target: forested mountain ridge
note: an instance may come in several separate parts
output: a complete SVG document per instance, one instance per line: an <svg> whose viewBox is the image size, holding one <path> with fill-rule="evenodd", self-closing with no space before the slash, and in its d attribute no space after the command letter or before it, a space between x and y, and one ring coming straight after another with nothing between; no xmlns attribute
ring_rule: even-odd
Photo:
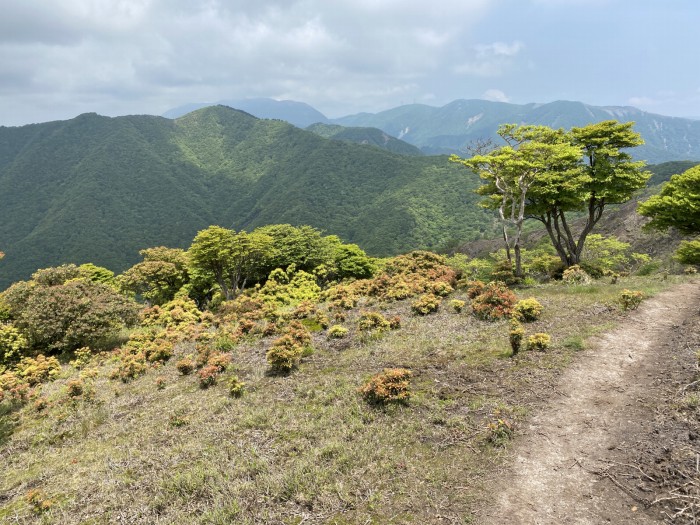
<svg viewBox="0 0 700 525"><path fill-rule="evenodd" d="M510 123L544 125L555 128L569 128L612 119L622 122L635 121L635 131L642 135L646 143L631 153L637 158L653 164L675 160L700 159L700 120L665 116L649 113L629 106L596 106L574 101L558 101L547 103L516 104L481 100L456 100L441 107L418 104L403 105L376 113L362 113L330 119L306 103L268 99L244 99L224 102L225 104L250 113L256 117L281 119L303 128L315 123L332 124L355 128L374 128L419 148L426 154L465 154L465 148L471 141L488 137L497 139L496 130L500 124ZM172 117L181 115L206 104L190 104L166 112L163 116ZM350 133L353 141L357 131Z"/></svg>
<svg viewBox="0 0 700 525"><path fill-rule="evenodd" d="M631 152L635 157L653 163L675 160L700 159L700 121L659 115L645 112L633 107L602 107L588 105L580 102L560 101L544 104L528 104L522 105L481 100L456 100L440 108L419 104L405 105L375 114L364 113L333 119L334 123L346 126L368 126L375 127L418 147L428 154L449 153L464 154L465 148L471 141L488 137L497 138L495 132L501 123L522 123L567 129L576 126L613 119L623 122L635 121L635 130L645 139L645 144Z"/></svg>
<svg viewBox="0 0 700 525"><path fill-rule="evenodd" d="M40 268L68 262L91 262L119 271L136 262L139 249L160 245L186 247L197 231L213 224L248 230L267 223L307 224L338 235L378 256L419 248L437 249L456 239L471 239L495 232L492 215L474 204L479 199L473 192L479 181L443 157L409 157L354 144L326 139L281 121L261 120L240 111L221 106L202 109L175 120L151 116L104 117L88 113L71 120L0 129L0 241L6 256L0 267L0 289Z"/></svg>

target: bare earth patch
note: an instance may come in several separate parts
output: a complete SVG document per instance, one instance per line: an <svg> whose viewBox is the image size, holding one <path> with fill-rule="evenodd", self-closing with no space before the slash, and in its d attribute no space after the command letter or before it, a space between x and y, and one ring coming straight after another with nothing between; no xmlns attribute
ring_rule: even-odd
<svg viewBox="0 0 700 525"><path fill-rule="evenodd" d="M699 385L695 353L700 347L700 286L696 283L686 283L647 300L615 330L597 338L561 376L547 403L524 423L512 448L509 466L488 483L494 502L479 512L476 522L486 524L582 524L697 523L700 518L700 448Z"/></svg>

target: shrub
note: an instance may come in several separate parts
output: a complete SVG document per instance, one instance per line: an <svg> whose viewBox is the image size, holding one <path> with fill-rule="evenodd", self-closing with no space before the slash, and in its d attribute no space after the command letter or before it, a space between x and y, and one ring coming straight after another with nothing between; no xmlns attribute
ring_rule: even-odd
<svg viewBox="0 0 700 525"><path fill-rule="evenodd" d="M513 309L513 316L520 321L527 322L533 322L538 320L543 310L543 306L534 298L527 298L529 299L524 299L517 302Z"/></svg>
<svg viewBox="0 0 700 525"><path fill-rule="evenodd" d="M425 294L420 297L412 303L411 307L412 311L418 315L426 315L437 311L441 302L440 298L432 294Z"/></svg>
<svg viewBox="0 0 700 525"><path fill-rule="evenodd" d="M272 370L278 373L287 373L298 365L304 352L304 347L289 334L286 334L274 341L271 347L266 354L267 360Z"/></svg>
<svg viewBox="0 0 700 525"><path fill-rule="evenodd" d="M639 291L633 291L625 289L621 291L618 297L618 301L624 311L631 310L636 310L640 304L644 297L643 292Z"/></svg>
<svg viewBox="0 0 700 525"><path fill-rule="evenodd" d="M162 376L158 376L155 380L156 389L161 390L165 389L166 383L166 378Z"/></svg>
<svg viewBox="0 0 700 525"><path fill-rule="evenodd" d="M330 327L328 333L328 337L337 339L344 338L348 334L349 330L341 325L334 325Z"/></svg>
<svg viewBox="0 0 700 525"><path fill-rule="evenodd" d="M49 380L54 380L61 373L61 367L56 357L46 357L43 355L38 355L35 359L28 357L23 358L16 366L16 372L28 385L34 385Z"/></svg>
<svg viewBox="0 0 700 525"><path fill-rule="evenodd" d="M396 315L389 319L389 328L393 330L396 330L401 328L401 320L400 316Z"/></svg>
<svg viewBox="0 0 700 525"><path fill-rule="evenodd" d="M562 281L567 284L576 285L585 285L590 284L592 280L588 273L578 265L573 265L563 271L562 277Z"/></svg>
<svg viewBox="0 0 700 525"><path fill-rule="evenodd" d="M6 398L13 402L25 402L29 394L29 385L25 382L13 372L4 372L0 377L0 401L2 401Z"/></svg>
<svg viewBox="0 0 700 525"><path fill-rule="evenodd" d="M200 369L197 373L199 380L199 386L204 389L216 384L217 378L220 372L219 368L214 365L207 365Z"/></svg>
<svg viewBox="0 0 700 525"><path fill-rule="evenodd" d="M74 379L67 382L66 387L66 391L67 395L71 398L75 398L79 397L84 393L85 389L85 385L82 380L78 379Z"/></svg>
<svg viewBox="0 0 700 525"><path fill-rule="evenodd" d="M195 368L195 363L190 357L186 357L179 360L176 364L176 368L181 375L188 375L192 373Z"/></svg>
<svg viewBox="0 0 700 525"><path fill-rule="evenodd" d="M454 299L450 301L450 306L456 313L460 313L466 305L465 301L456 299Z"/></svg>
<svg viewBox="0 0 700 525"><path fill-rule="evenodd" d="M233 375L229 380L228 385L229 389L229 393L232 397L237 398L241 397L245 390L245 383L239 379L237 375Z"/></svg>
<svg viewBox="0 0 700 525"><path fill-rule="evenodd" d="M549 348L551 342L551 338L548 334L544 333L536 333L528 337L527 344L527 350L535 350L544 351Z"/></svg>
<svg viewBox="0 0 700 525"><path fill-rule="evenodd" d="M443 297L447 296L454 291L453 287L449 283L442 281L437 281L430 286L432 293L437 296Z"/></svg>
<svg viewBox="0 0 700 525"><path fill-rule="evenodd" d="M512 354L513 356L517 355L521 347L523 339L525 335L525 331L521 324L517 319L513 318L510 322L509 339L510 344L512 349Z"/></svg>
<svg viewBox="0 0 700 525"><path fill-rule="evenodd" d="M76 349L73 354L74 359L69 363L77 369L81 369L88 365L92 356L92 350L88 347L81 347L83 348Z"/></svg>
<svg viewBox="0 0 700 525"><path fill-rule="evenodd" d="M491 274L491 281L502 282L508 285L516 284L521 280L516 277L513 270L512 263L508 260L502 260L495 265L493 270Z"/></svg>
<svg viewBox="0 0 700 525"><path fill-rule="evenodd" d="M478 279L474 281L468 281L466 285L466 289L467 295L469 299L473 299L480 295L484 292L486 288L486 284Z"/></svg>
<svg viewBox="0 0 700 525"><path fill-rule="evenodd" d="M410 399L410 379L412 375L411 371L403 368L396 368L392 369L386 369L381 373L374 376L364 385L358 390L366 401L374 404L405 403Z"/></svg>
<svg viewBox="0 0 700 525"><path fill-rule="evenodd" d="M3 293L3 301L7 304L15 325L25 336L31 345L59 351L89 346L94 347L104 344L123 327L136 323L138 307L133 301L119 294L107 285L79 279L53 286L31 285L27 288L15 285Z"/></svg>
<svg viewBox="0 0 700 525"><path fill-rule="evenodd" d="M28 341L17 328L10 324L0 324L0 363L17 360L25 354L29 347Z"/></svg>
<svg viewBox="0 0 700 525"><path fill-rule="evenodd" d="M488 435L487 440L493 445L498 446L502 446L512 437L514 430L512 423L506 419L499 418L498 420L490 421L487 425L487 429Z"/></svg>
<svg viewBox="0 0 700 525"><path fill-rule="evenodd" d="M147 365L145 357L142 353L137 353L133 354L123 350L120 354L120 361L118 367L110 375L110 379L119 379L125 383L147 372Z"/></svg>
<svg viewBox="0 0 700 525"><path fill-rule="evenodd" d="M364 331L379 330L384 330L390 328L390 324L381 313L377 312L365 311L361 313L358 323L359 329Z"/></svg>
<svg viewBox="0 0 700 525"><path fill-rule="evenodd" d="M505 284L501 283L492 282L487 284L482 293L474 298L471 305L474 314L478 319L485 320L497 320L510 316L517 299L515 295Z"/></svg>
<svg viewBox="0 0 700 525"><path fill-rule="evenodd" d="M31 489L25 496L25 500L35 514L41 514L51 509L55 502L47 497L47 496L41 489Z"/></svg>
<svg viewBox="0 0 700 525"><path fill-rule="evenodd" d="M692 241L681 241L677 250L675 253L674 258L683 264L694 265L700 265L700 240L694 240Z"/></svg>
<svg viewBox="0 0 700 525"><path fill-rule="evenodd" d="M213 353L209 358L207 362L207 366L212 366L216 368L218 372L224 372L231 362L231 355L222 353Z"/></svg>

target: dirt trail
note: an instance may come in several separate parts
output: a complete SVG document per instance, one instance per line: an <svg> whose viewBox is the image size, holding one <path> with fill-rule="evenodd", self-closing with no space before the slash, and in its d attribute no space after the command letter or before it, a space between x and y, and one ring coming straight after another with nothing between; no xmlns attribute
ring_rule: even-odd
<svg viewBox="0 0 700 525"><path fill-rule="evenodd" d="M643 485L650 480L658 481L656 474L646 468L641 453L657 447L667 452L667 445L660 441L675 439L673 433L660 432L659 415L684 386L693 379L695 367L687 333L697 334L700 307L700 284L687 283L648 299L615 330L596 339L562 376L549 402L523 425L513 446L510 464L490 489L496 500L494 507L482 509L477 522L484 524L635 524L664 522L657 508L647 509L644 503L655 497L654 490ZM688 430L680 429L684 439L688 440ZM639 476L636 480L624 473L632 472ZM656 457L650 465L661 462Z"/></svg>

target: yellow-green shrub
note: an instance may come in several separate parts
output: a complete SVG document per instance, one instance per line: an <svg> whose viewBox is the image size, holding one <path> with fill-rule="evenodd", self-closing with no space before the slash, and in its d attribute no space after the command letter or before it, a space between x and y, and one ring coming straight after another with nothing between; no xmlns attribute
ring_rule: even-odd
<svg viewBox="0 0 700 525"><path fill-rule="evenodd" d="M412 311L418 315L426 315L430 313L436 312L439 308L441 302L441 298L435 295L431 294L427 294L420 296L417 300L412 303L411 307Z"/></svg>
<svg viewBox="0 0 700 525"><path fill-rule="evenodd" d="M536 333L528 337L527 344L527 350L536 350L543 351L549 348L551 341L551 336L545 333Z"/></svg>
<svg viewBox="0 0 700 525"><path fill-rule="evenodd" d="M518 301L513 308L513 316L520 321L527 322L533 322L539 319L543 311L543 306L534 298L529 298Z"/></svg>
<svg viewBox="0 0 700 525"><path fill-rule="evenodd" d="M618 301L624 311L637 309L644 297L643 292L639 291L634 291L625 289L618 295Z"/></svg>
<svg viewBox="0 0 700 525"><path fill-rule="evenodd" d="M340 325L334 325L329 328L328 334L328 338L334 338L338 339L343 338L349 333L348 329Z"/></svg>
<svg viewBox="0 0 700 525"><path fill-rule="evenodd" d="M43 355L38 355L36 358L24 357L17 365L15 369L17 375L29 385L33 385L47 381L54 380L61 373L61 367L56 357L46 357Z"/></svg>

